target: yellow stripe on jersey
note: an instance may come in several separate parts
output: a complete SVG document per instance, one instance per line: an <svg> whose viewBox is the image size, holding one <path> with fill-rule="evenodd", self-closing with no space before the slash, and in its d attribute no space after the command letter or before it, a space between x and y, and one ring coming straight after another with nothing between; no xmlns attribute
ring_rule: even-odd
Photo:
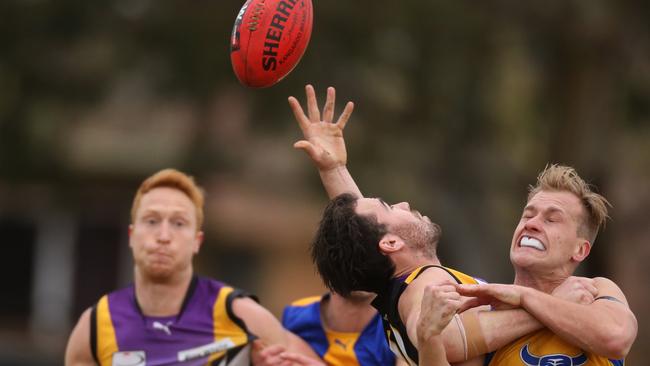
<svg viewBox="0 0 650 366"><path fill-rule="evenodd" d="M413 271L404 281L404 283L409 284L425 269L430 267L425 266L421 266Z"/></svg>
<svg viewBox="0 0 650 366"><path fill-rule="evenodd" d="M471 276L467 275L463 273L447 267L433 266L434 267L443 268L454 276L463 284L476 284L479 282ZM404 283L409 284L423 271L428 268L432 268L432 266L421 266L412 272L404 281Z"/></svg>
<svg viewBox="0 0 650 366"><path fill-rule="evenodd" d="M358 333L352 333L338 332L326 329L325 333L328 340L329 347L326 353L324 354L323 359L328 366L358 366L359 362L354 351L354 347L360 334Z"/></svg>
<svg viewBox="0 0 650 366"><path fill-rule="evenodd" d="M447 267L443 267L451 273L463 284L478 284L478 281L474 278L473 277L463 273Z"/></svg>
<svg viewBox="0 0 650 366"><path fill-rule="evenodd" d="M97 356L101 366L108 366L112 365L112 355L119 350L118 349L115 332L111 318L107 294L98 301L96 312L97 332Z"/></svg>
<svg viewBox="0 0 650 366"><path fill-rule="evenodd" d="M307 297L296 300L290 304L292 305L290 306L305 306L310 305L321 300L322 296L309 296L311 297Z"/></svg>
<svg viewBox="0 0 650 366"><path fill-rule="evenodd" d="M227 306L227 301L228 295L233 292L233 287L224 287L219 292L217 299L214 304L213 310L214 334L215 341L219 341L228 339L237 346L243 345L248 342L247 334L243 331L241 327L234 322L229 316ZM209 359L209 363L222 357L225 355L226 351L221 351L211 355Z"/></svg>

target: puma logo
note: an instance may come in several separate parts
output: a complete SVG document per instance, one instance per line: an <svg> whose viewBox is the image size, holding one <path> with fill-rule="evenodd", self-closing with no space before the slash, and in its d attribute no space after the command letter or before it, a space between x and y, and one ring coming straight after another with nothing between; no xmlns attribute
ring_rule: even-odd
<svg viewBox="0 0 650 366"><path fill-rule="evenodd" d="M338 338L334 340L334 343L338 345L344 349L345 350L347 350L347 347L349 343L349 340L348 342L344 342Z"/></svg>
<svg viewBox="0 0 650 366"><path fill-rule="evenodd" d="M172 333L170 329L170 325L174 322L170 321L169 321L165 324L160 323L162 322L154 321L152 325L154 330L158 330L162 331L171 337Z"/></svg>

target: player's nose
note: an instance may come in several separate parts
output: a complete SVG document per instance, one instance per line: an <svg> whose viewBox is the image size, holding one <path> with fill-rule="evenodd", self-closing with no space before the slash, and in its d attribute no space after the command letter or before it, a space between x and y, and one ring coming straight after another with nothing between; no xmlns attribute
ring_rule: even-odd
<svg viewBox="0 0 650 366"><path fill-rule="evenodd" d="M394 207L400 209L410 211L410 205L406 202L401 202L396 204L395 203Z"/></svg>
<svg viewBox="0 0 650 366"><path fill-rule="evenodd" d="M171 239L171 228L169 223L165 220L161 224L159 229L156 234L156 238L158 242L165 243L169 242Z"/></svg>

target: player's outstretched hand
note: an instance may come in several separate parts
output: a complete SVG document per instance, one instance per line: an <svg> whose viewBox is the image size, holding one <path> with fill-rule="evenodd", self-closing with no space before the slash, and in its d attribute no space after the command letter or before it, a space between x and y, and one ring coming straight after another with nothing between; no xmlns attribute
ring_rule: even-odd
<svg viewBox="0 0 650 366"><path fill-rule="evenodd" d="M347 154L343 135L343 131L352 113L355 105L349 101L336 122L334 122L335 96L335 90L332 86L327 89L327 95L322 115L319 109L314 88L310 85L306 85L307 113L306 115L298 100L292 96L288 98L289 104L303 134L304 139L293 144L295 148L304 150L316 164L319 170L325 171L347 165Z"/></svg>

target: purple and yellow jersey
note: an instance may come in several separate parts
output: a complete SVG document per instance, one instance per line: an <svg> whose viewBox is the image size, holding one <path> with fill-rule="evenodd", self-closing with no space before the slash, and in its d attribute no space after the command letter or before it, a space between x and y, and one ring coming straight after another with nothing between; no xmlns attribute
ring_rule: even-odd
<svg viewBox="0 0 650 366"><path fill-rule="evenodd" d="M476 284L483 281L453 269L436 265L427 265L418 268L407 275L391 279L382 293L379 293L372 303L382 316L384 326L385 336L389 344L391 350L410 366L418 365L419 357L418 350L408 336L407 330L405 325L402 321L399 313L398 306L401 295L405 291L409 284L429 268L436 268L446 271L458 284Z"/></svg>
<svg viewBox="0 0 650 366"><path fill-rule="evenodd" d="M542 330L532 333L517 340L487 356L485 365L496 366L583 366L620 366L624 365L624 360L610 360L606 358L582 351L581 349L565 342L546 328Z"/></svg>
<svg viewBox="0 0 650 366"><path fill-rule="evenodd" d="M174 316L162 317L144 316L135 298L135 290L133 285L116 291L102 297L93 309L91 315L91 347L93 355L100 366L137 365L202 365L237 366L250 365L249 344L255 338L248 331L242 320L235 316L232 310L232 301L238 297L247 296L243 293L214 280L194 277L186 294L180 313Z"/></svg>
<svg viewBox="0 0 650 366"><path fill-rule="evenodd" d="M328 299L329 293L322 297L316 296L297 300L285 308L282 319L283 326L305 340L326 363L331 366L386 366L395 364L395 358L388 346L383 334L383 328L380 316L377 314L366 326L361 333L350 333L336 332L325 328L321 319L321 301Z"/></svg>

